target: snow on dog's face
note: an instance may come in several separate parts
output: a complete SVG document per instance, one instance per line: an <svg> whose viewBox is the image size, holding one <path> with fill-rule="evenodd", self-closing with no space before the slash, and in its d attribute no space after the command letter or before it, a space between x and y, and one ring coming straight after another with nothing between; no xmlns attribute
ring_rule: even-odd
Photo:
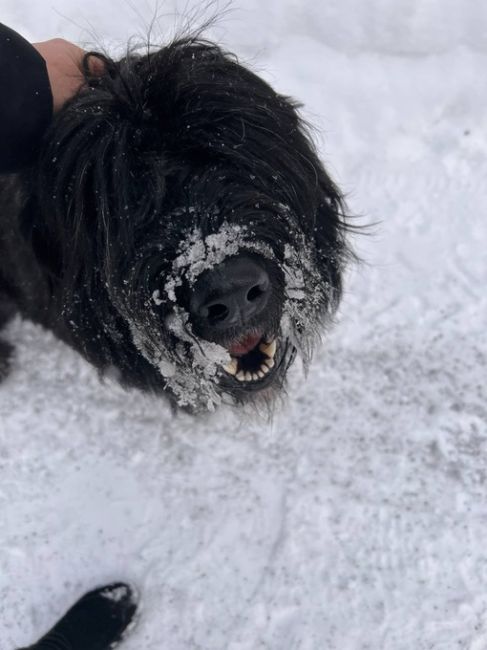
<svg viewBox="0 0 487 650"><path fill-rule="evenodd" d="M116 366L125 382L149 389L166 390L180 407L212 409L221 402L244 403L262 394L267 398L283 386L286 372L297 351L307 360L316 337L329 322L340 298L342 268L347 252L340 194L321 165L300 121L295 105L214 45L193 40L179 41L147 57L130 56L118 63L106 61L107 74L101 78L87 78L88 86L57 118L43 156L42 207L54 241L58 242L62 277L70 279L58 287L62 315L72 343L99 367Z"/></svg>
<svg viewBox="0 0 487 650"><path fill-rule="evenodd" d="M135 347L164 380L165 388L171 392L180 406L213 409L221 403L243 403L261 396L268 398L282 388L286 373L297 352L308 361L315 340L334 312L339 294L338 276L340 259L318 249L315 236L307 236L290 208L246 188L226 194L224 185L219 188L218 171L212 168L183 189L188 205L174 210L164 218L176 225L178 241L167 247L169 234L164 230L143 242L143 247L123 282L111 282L111 300L128 324ZM226 280L237 262L242 261L246 267L262 269L266 289L259 290L259 279L244 283L246 294L266 292L265 303L248 315L237 314L233 319L221 311L226 309L228 294L222 296L219 281L222 277ZM200 295L217 313L213 319L207 310L196 307ZM203 206L202 200L210 198L210 205Z"/></svg>
<svg viewBox="0 0 487 650"><path fill-rule="evenodd" d="M282 245L262 241L250 218L247 225L224 223L216 233L206 235L196 226L181 243L173 259L163 260L155 249L153 259L145 258L147 274L129 278L127 300L121 302L114 298L129 325L136 348L161 375L180 406L213 408L222 402L242 402L264 391L282 387L286 372L298 349L305 359L309 358L312 344L321 324L333 310L337 299L330 281L322 277L317 267L316 252L302 240ZM195 287L206 283L208 275L221 268L224 261L243 257L252 259L266 269L269 280L269 297L264 308L247 320L238 320L230 326L214 329L191 308ZM280 207L282 223L291 228L287 211ZM143 286L147 288L143 305L130 299L134 295L144 295ZM181 212L171 218L183 218ZM197 215L191 208L192 219Z"/></svg>

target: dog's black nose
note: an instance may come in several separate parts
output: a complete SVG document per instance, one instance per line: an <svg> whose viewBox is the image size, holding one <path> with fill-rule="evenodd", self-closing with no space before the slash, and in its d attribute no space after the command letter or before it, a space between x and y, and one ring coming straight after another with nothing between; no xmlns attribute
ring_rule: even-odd
<svg viewBox="0 0 487 650"><path fill-rule="evenodd" d="M261 314L268 303L271 287L269 276L265 269L255 260L244 255L229 258L212 269L204 273L198 280L194 288L190 301L190 312L203 326L221 330L244 325Z"/></svg>

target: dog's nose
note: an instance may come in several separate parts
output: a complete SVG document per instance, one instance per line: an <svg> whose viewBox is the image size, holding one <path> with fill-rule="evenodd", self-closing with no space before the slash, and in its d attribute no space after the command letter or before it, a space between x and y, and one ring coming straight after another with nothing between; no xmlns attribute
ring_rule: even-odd
<svg viewBox="0 0 487 650"><path fill-rule="evenodd" d="M190 312L203 326L220 330L243 325L259 316L263 311L268 303L271 287L269 275L266 271L256 260L244 255L229 258L212 269L206 272L198 279L190 299Z"/></svg>

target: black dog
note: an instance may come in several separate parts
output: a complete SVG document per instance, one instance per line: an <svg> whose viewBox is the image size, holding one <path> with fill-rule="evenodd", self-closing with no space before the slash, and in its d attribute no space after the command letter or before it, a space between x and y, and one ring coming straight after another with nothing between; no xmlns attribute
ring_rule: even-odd
<svg viewBox="0 0 487 650"><path fill-rule="evenodd" d="M86 86L56 117L45 138L37 163L25 173L4 177L0 182L0 291L5 306L7 299L24 315L48 327L101 370L116 369L122 382L152 391L165 391L177 405L195 410L212 409L221 402L244 403L262 394L266 399L283 386L286 372L298 351L307 359L317 335L330 321L340 298L342 268L349 252L345 240L347 227L340 194L321 164L296 110L297 106L212 43L187 37L146 55L130 54L118 63L94 52L85 59ZM89 75L88 57L103 58L106 73L100 78Z"/></svg>
<svg viewBox="0 0 487 650"><path fill-rule="evenodd" d="M0 325L16 310L52 330L101 370L116 369L122 383L169 395L176 405L194 410L212 409L221 402L242 404L263 395L265 402L283 386L287 370L298 351L308 360L316 337L331 321L341 295L341 274L349 252L345 239L347 228L341 195L322 166L296 110L298 105L277 92L214 44L195 38L186 38L143 56L132 53L118 63L93 52L85 59L86 86L59 112L46 136L36 164L27 171L0 179ZM104 76L89 76L89 56L98 56L105 64ZM0 375L6 372L10 346L0 342ZM75 621L71 633L76 639L77 611L64 620Z"/></svg>

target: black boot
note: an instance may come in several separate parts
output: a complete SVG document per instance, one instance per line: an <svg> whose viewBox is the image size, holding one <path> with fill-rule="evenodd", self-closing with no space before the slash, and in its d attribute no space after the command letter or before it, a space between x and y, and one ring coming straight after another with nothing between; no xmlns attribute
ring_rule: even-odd
<svg viewBox="0 0 487 650"><path fill-rule="evenodd" d="M22 650L108 650L121 640L124 632L133 619L136 609L133 592L130 587L122 583L118 583L99 588L84 595L45 636L33 645Z"/></svg>

